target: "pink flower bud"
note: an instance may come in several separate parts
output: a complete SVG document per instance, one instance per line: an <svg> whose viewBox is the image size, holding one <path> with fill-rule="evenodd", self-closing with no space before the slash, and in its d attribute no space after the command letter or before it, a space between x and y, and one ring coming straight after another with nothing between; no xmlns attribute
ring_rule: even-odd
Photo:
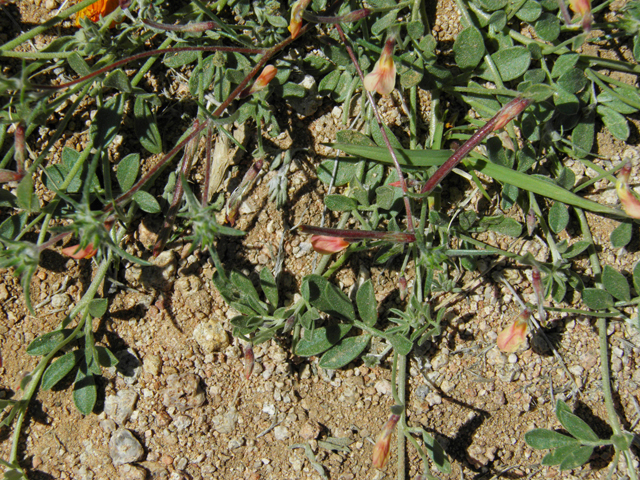
<svg viewBox="0 0 640 480"><path fill-rule="evenodd" d="M364 79L364 88L371 92L376 91L380 94L385 96L390 94L395 89L396 73L396 69L393 57L393 53L396 39L392 37L387 40L381 54L380 58L375 65L373 71L368 74Z"/></svg>
<svg viewBox="0 0 640 480"><path fill-rule="evenodd" d="M501 332L498 336L497 341L497 345L500 350L507 353L513 353L525 342L528 326L528 319L530 315L530 309L525 309L515 320L512 324Z"/></svg>
<svg viewBox="0 0 640 480"><path fill-rule="evenodd" d="M407 281L403 274L399 278L399 294L401 301L402 299L403 302L407 295L408 291Z"/></svg>
<svg viewBox="0 0 640 480"><path fill-rule="evenodd" d="M390 443L392 434L401 416L394 414L392 414L389 418L378 438L373 451L373 466L379 469L384 468L389 458Z"/></svg>
<svg viewBox="0 0 640 480"><path fill-rule="evenodd" d="M77 259L88 259L94 257L98 250L93 248L93 244L89 243L84 249L80 249L80 245L75 245L67 247L62 249L62 253L72 258Z"/></svg>
<svg viewBox="0 0 640 480"><path fill-rule="evenodd" d="M247 96L258 92L264 90L267 86L275 77L277 73L277 68L271 65L266 65L259 76L255 81L252 86L245 89L240 93L239 97L243 98Z"/></svg>
<svg viewBox="0 0 640 480"><path fill-rule="evenodd" d="M330 254L339 252L345 249L350 243L346 241L340 237L336 237L317 235L312 235L311 240L310 240L314 250L319 253L324 254Z"/></svg>
<svg viewBox="0 0 640 480"><path fill-rule="evenodd" d="M244 348L244 371L245 379L249 379L253 371L255 362L254 354L252 345L249 345Z"/></svg>
<svg viewBox="0 0 640 480"><path fill-rule="evenodd" d="M584 30L588 32L591 27L592 18L591 9L591 4L590 0L570 0L570 6L571 10L578 14L582 16L582 25Z"/></svg>
<svg viewBox="0 0 640 480"><path fill-rule="evenodd" d="M540 319L543 323L546 322L546 314L544 308L544 293L541 280L541 276L540 272L538 268L534 266L532 273L532 283L534 291L535 292L538 306L538 310Z"/></svg>
<svg viewBox="0 0 640 480"><path fill-rule="evenodd" d="M496 121L491 131L496 131L502 128L513 119L527 108L531 104L531 100L526 98L518 97L508 103L500 110L496 116Z"/></svg>
<svg viewBox="0 0 640 480"><path fill-rule="evenodd" d="M537 218L533 209L530 209L530 210L526 217L527 231L529 236L532 236L535 230L537 223Z"/></svg>
<svg viewBox="0 0 640 480"><path fill-rule="evenodd" d="M628 183L631 167L630 163L627 163L620 171L616 185L616 191L625 212L630 216L637 219L640 219L640 201L633 193L629 187Z"/></svg>

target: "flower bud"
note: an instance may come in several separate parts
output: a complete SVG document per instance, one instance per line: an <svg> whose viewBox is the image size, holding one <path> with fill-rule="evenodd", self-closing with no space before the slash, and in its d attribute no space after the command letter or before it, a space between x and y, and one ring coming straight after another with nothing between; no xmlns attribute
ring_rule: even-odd
<svg viewBox="0 0 640 480"><path fill-rule="evenodd" d="M88 259L94 257L98 250L94 248L92 243L91 243L81 250L80 245L75 245L63 248L62 253L72 258L77 259Z"/></svg>
<svg viewBox="0 0 640 480"><path fill-rule="evenodd" d="M312 235L311 239L310 241L315 251L322 254L330 254L339 252L345 249L350 243L340 237L325 236L319 235Z"/></svg>
<svg viewBox="0 0 640 480"><path fill-rule="evenodd" d="M239 97L243 98L247 96L258 92L264 90L277 74L277 68L271 65L266 65L259 76L255 81L252 86L245 89L240 93Z"/></svg>
<svg viewBox="0 0 640 480"><path fill-rule="evenodd" d="M527 308L516 318L514 322L499 334L497 340L497 345L500 350L507 353L513 353L525 342L528 326L528 321L530 314L530 310Z"/></svg>
<svg viewBox="0 0 640 480"><path fill-rule="evenodd" d="M386 42L379 59L376 63L372 72L365 76L364 81L364 88L369 91L377 91L380 95L387 96L394 90L396 78L396 69L393 57L393 53L395 45L395 37L390 37Z"/></svg>
<svg viewBox="0 0 640 480"><path fill-rule="evenodd" d="M288 28L291 34L291 37L295 39L299 33L302 26L302 17L305 10L310 2L310 0L298 0L292 5L290 24Z"/></svg>
<svg viewBox="0 0 640 480"><path fill-rule="evenodd" d="M389 418L378 438L373 451L373 466L379 469L384 468L389 458L391 436L401 416L393 413Z"/></svg>
<svg viewBox="0 0 640 480"><path fill-rule="evenodd" d="M637 219L640 219L640 200L638 200L629 187L628 183L631 170L631 164L627 163L620 171L616 185L616 191L625 212L630 216Z"/></svg>
<svg viewBox="0 0 640 480"><path fill-rule="evenodd" d="M254 369L255 359L253 350L253 346L250 344L244 348L244 375L247 381L250 377Z"/></svg>
<svg viewBox="0 0 640 480"><path fill-rule="evenodd" d="M582 16L582 22L583 30L587 32L590 31L592 19L591 6L590 0L570 0L570 6L571 10L578 14Z"/></svg>

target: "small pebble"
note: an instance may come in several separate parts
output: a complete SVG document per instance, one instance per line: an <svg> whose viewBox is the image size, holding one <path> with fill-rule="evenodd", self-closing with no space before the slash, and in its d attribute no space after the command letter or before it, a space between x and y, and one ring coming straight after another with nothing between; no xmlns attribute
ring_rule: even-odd
<svg viewBox="0 0 640 480"><path fill-rule="evenodd" d="M119 429L112 436L109 443L109 453L114 466L117 466L134 462L140 460L144 454L144 449L140 443L128 429Z"/></svg>
<svg viewBox="0 0 640 480"><path fill-rule="evenodd" d="M510 364L514 364L518 362L518 358L516 354L513 353L508 356L508 361Z"/></svg>
<svg viewBox="0 0 640 480"><path fill-rule="evenodd" d="M57 1L55 0L46 0L45 5L45 7L49 10L53 10L57 8L58 6Z"/></svg>
<svg viewBox="0 0 640 480"><path fill-rule="evenodd" d="M58 309L67 307L71 302L71 301L70 297L66 294L56 294L51 297L51 307L55 309Z"/></svg>
<svg viewBox="0 0 640 480"><path fill-rule="evenodd" d="M221 351L229 345L229 338L221 323L214 320L198 324L194 330L193 335L194 339L202 349L205 354Z"/></svg>
<svg viewBox="0 0 640 480"><path fill-rule="evenodd" d="M274 436L276 440L281 441L287 439L289 436L289 432L288 428L281 425L276 427L275 427L273 431L274 432Z"/></svg>

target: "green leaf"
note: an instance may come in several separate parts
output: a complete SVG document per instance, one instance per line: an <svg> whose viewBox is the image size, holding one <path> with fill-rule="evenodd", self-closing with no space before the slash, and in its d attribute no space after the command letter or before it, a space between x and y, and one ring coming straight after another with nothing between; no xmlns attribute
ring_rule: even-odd
<svg viewBox="0 0 640 480"><path fill-rule="evenodd" d="M295 355L306 357L317 355L327 350L336 344L351 330L352 326L347 324L341 324L332 326L313 329L308 338L302 337L296 346Z"/></svg>
<svg viewBox="0 0 640 480"><path fill-rule="evenodd" d="M348 184L353 177L357 169L357 163L346 161L343 159L339 159L335 160L324 160L319 166L317 170L317 175L320 180L328 186L331 182L336 161L338 165L334 183L334 186L342 186Z"/></svg>
<svg viewBox="0 0 640 480"><path fill-rule="evenodd" d="M398 197L397 193L400 189L386 185L377 188L375 194L376 192L376 204L380 209L387 210L391 209L395 201Z"/></svg>
<svg viewBox="0 0 640 480"><path fill-rule="evenodd" d="M40 208L38 199L34 191L32 177L27 174L20 182L16 190L17 203L19 207L29 213L38 212Z"/></svg>
<svg viewBox="0 0 640 480"><path fill-rule="evenodd" d="M631 446L633 442L635 435L630 432L624 432L620 434L614 434L611 438L611 440L618 451L628 450Z"/></svg>
<svg viewBox="0 0 640 480"><path fill-rule="evenodd" d="M374 116L371 120L370 127L373 140L375 141L377 145L386 148L386 144L383 137L380 128ZM390 129L385 124L383 127L390 143L393 148L398 149L402 148L402 145Z"/></svg>
<svg viewBox="0 0 640 480"><path fill-rule="evenodd" d="M42 378L41 388L46 391L50 389L63 379L68 374L69 374L77 362L80 358L80 352L76 351L72 351L54 360L45 371Z"/></svg>
<svg viewBox="0 0 640 480"><path fill-rule="evenodd" d="M573 449L565 455L560 464L560 469L561 471L574 469L588 462L593 452L594 447L588 446L582 446Z"/></svg>
<svg viewBox="0 0 640 480"><path fill-rule="evenodd" d="M630 301L631 299L629 284L624 275L609 265L605 265L603 269L602 278L602 282L607 292L609 292L612 296L621 301Z"/></svg>
<svg viewBox="0 0 640 480"><path fill-rule="evenodd" d="M122 69L116 69L107 75L107 76L103 81L103 87L111 87L125 93L132 93L132 87L127 76Z"/></svg>
<svg viewBox="0 0 640 480"><path fill-rule="evenodd" d="M622 115L609 107L602 105L597 105L597 113L600 114L605 125L612 135L618 139L624 141L626 141L630 133L628 124L626 118Z"/></svg>
<svg viewBox="0 0 640 480"><path fill-rule="evenodd" d="M101 366L107 368L115 367L119 362L118 358L106 347L102 346L95 346L95 350L94 357L97 363Z"/></svg>
<svg viewBox="0 0 640 480"><path fill-rule="evenodd" d="M382 17L375 22L371 28L371 31L374 36L378 36L386 29L396 24L398 17L398 10L392 10Z"/></svg>
<svg viewBox="0 0 640 480"><path fill-rule="evenodd" d="M357 203L355 199L347 197L342 195L333 194L331 195L326 195L324 199L325 206L330 210L339 212L346 211L351 211L357 209Z"/></svg>
<svg viewBox="0 0 640 480"><path fill-rule="evenodd" d="M279 300L278 290L277 286L276 281L271 271L267 268L263 268L260 272L260 282L261 288L270 304L275 308L277 308Z"/></svg>
<svg viewBox="0 0 640 480"><path fill-rule="evenodd" d="M575 257L579 255L585 251L591 244L591 242L584 240L580 240L567 248L567 250L561 255L565 259L570 259Z"/></svg>
<svg viewBox="0 0 640 480"><path fill-rule="evenodd" d="M336 88L341 75L341 70L335 69L323 77L318 86L318 91L320 95L328 95L333 92Z"/></svg>
<svg viewBox="0 0 640 480"><path fill-rule="evenodd" d="M516 13L516 17L523 21L531 23L538 19L542 12L542 8L538 2L534 0L527 0L524 4Z"/></svg>
<svg viewBox="0 0 640 480"><path fill-rule="evenodd" d="M535 32L541 39L550 42L556 41L560 33L560 22L557 16L546 12L541 14L541 15L535 24Z"/></svg>
<svg viewBox="0 0 640 480"><path fill-rule="evenodd" d="M478 0L478 2L485 11L490 12L503 9L507 4L507 0Z"/></svg>
<svg viewBox="0 0 640 480"><path fill-rule="evenodd" d="M235 270L230 273L229 277L232 283L242 294L253 298L258 301L259 295L252 282L248 277L241 273Z"/></svg>
<svg viewBox="0 0 640 480"><path fill-rule="evenodd" d="M535 103L541 102L547 99L553 95L556 91L551 86L543 84L533 84L524 89L523 93L523 97L530 99Z"/></svg>
<svg viewBox="0 0 640 480"><path fill-rule="evenodd" d="M568 116L574 115L578 112L580 108L580 104L579 100L577 96L563 89L558 86L554 95L554 104L556 105L558 112Z"/></svg>
<svg viewBox="0 0 640 480"><path fill-rule="evenodd" d="M556 416L566 430L577 439L586 442L596 442L600 440L599 438L586 422L571 412L570 408L563 400L558 400L556 404Z"/></svg>
<svg viewBox="0 0 640 480"><path fill-rule="evenodd" d="M501 77L502 81L510 81L519 77L525 73L530 65L531 55L528 49L519 46L503 49L491 55L491 57L495 64ZM494 81L493 75L484 63L481 67L481 77L487 80Z"/></svg>
<svg viewBox="0 0 640 480"><path fill-rule="evenodd" d="M135 132L142 146L151 153L158 154L162 152L162 140L157 123L156 115L151 108L151 99L147 96L137 96L134 106L134 117L135 115L134 126Z"/></svg>
<svg viewBox="0 0 640 480"><path fill-rule="evenodd" d="M421 39L424 34L424 24L420 21L410 21L406 26L407 32L412 39L418 41Z"/></svg>
<svg viewBox="0 0 640 480"><path fill-rule="evenodd" d="M320 302L314 305L317 308L322 311L331 315L336 315L348 320L355 320L355 312L352 304L349 298L336 286L330 283L325 286Z"/></svg>
<svg viewBox="0 0 640 480"><path fill-rule="evenodd" d="M566 446L576 446L580 443L576 439L548 429L535 429L525 433L525 442L531 447L539 450L556 448Z"/></svg>
<svg viewBox="0 0 640 480"><path fill-rule="evenodd" d="M108 305L108 299L104 298L100 298L98 299L93 299L89 304L88 309L90 314L95 318L101 318L106 313Z"/></svg>
<svg viewBox="0 0 640 480"><path fill-rule="evenodd" d="M489 225L489 230L516 238L520 236L522 232L522 225L518 222L512 218L504 217L500 223Z"/></svg>
<svg viewBox="0 0 640 480"><path fill-rule="evenodd" d="M559 56L555 62L552 69L551 73L551 77L555 79L572 70L578 62L580 58L578 54L571 53L567 53Z"/></svg>
<svg viewBox="0 0 640 480"><path fill-rule="evenodd" d="M596 288L587 288L583 290L582 295L583 302L590 308L594 310L601 310L609 308L613 306L613 299L609 293L603 290Z"/></svg>
<svg viewBox="0 0 640 480"><path fill-rule="evenodd" d="M578 156L583 157L590 153L593 147L595 138L595 109L589 108L588 112L581 118L579 123L573 130L571 136L571 141L574 151Z"/></svg>
<svg viewBox="0 0 640 480"><path fill-rule="evenodd" d="M369 279L358 288L356 296L356 303L360 317L364 323L370 326L374 326L377 322L378 317L377 314L377 301L376 301L374 289L372 281Z"/></svg>
<svg viewBox="0 0 640 480"><path fill-rule="evenodd" d="M142 210L148 213L159 213L161 210L160 206L157 200L150 194L142 190L139 190L133 194L133 200L137 203Z"/></svg>
<svg viewBox="0 0 640 480"><path fill-rule="evenodd" d="M568 208L563 204L555 201L550 209L548 219L549 226L553 232L557 234L565 229L569 222L569 215Z"/></svg>
<svg viewBox="0 0 640 480"><path fill-rule="evenodd" d="M472 26L461 31L456 38L453 47L455 57L455 61L459 68L464 69L468 69L475 68L483 58L485 51L484 41L481 32L476 28Z"/></svg>
<svg viewBox="0 0 640 480"><path fill-rule="evenodd" d="M93 138L95 146L105 148L113 141L120 127L124 112L124 108L126 101L124 94L118 94L108 100L103 107L98 109L90 127L90 134Z"/></svg>
<svg viewBox="0 0 640 480"><path fill-rule="evenodd" d="M356 130L342 130L336 133L336 141L349 144L367 146L374 147L377 145L369 137Z"/></svg>
<svg viewBox="0 0 640 480"><path fill-rule="evenodd" d="M88 64L85 61L78 52L73 52L67 59L67 61L71 67L78 75L83 76L89 75L92 71Z"/></svg>
<svg viewBox="0 0 640 480"><path fill-rule="evenodd" d="M560 76L557 81L558 85L562 88L571 93L577 93L581 91L586 86L588 82L582 70L577 68L572 68Z"/></svg>
<svg viewBox="0 0 640 480"><path fill-rule="evenodd" d="M140 159L139 154L129 154L120 161L116 172L116 176L122 192L128 191L134 184L138 175Z"/></svg>
<svg viewBox="0 0 640 480"><path fill-rule="evenodd" d="M32 341L27 348L26 352L29 355L35 356L46 355L63 342L72 331L73 330L68 329L58 330L41 335Z"/></svg>
<svg viewBox="0 0 640 480"><path fill-rule="evenodd" d="M444 474L451 474L451 464L443 448L433 436L422 430L423 441L428 455L434 463L439 471Z"/></svg>
<svg viewBox="0 0 640 480"><path fill-rule="evenodd" d="M170 68L177 68L191 63L197 60L198 56L198 52L194 51L187 51L183 52L171 53L166 53L163 61L166 66Z"/></svg>
<svg viewBox="0 0 640 480"><path fill-rule="evenodd" d="M97 391L94 376L86 373L86 365L82 365L77 374L74 385L73 397L74 403L78 411L84 415L89 415L92 411L95 405L97 398Z"/></svg>
<svg viewBox="0 0 640 480"><path fill-rule="evenodd" d="M640 295L640 261L638 261L634 267L633 272L633 283L637 292L635 293Z"/></svg>
<svg viewBox="0 0 640 480"><path fill-rule="evenodd" d="M357 336L344 338L332 348L324 353L319 362L319 366L326 369L338 369L348 364L362 353L369 343L371 335L366 334Z"/></svg>

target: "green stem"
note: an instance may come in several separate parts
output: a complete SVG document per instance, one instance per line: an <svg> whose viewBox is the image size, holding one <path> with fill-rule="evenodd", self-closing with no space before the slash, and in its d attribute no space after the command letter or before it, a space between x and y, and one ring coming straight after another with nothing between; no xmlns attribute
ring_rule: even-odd
<svg viewBox="0 0 640 480"><path fill-rule="evenodd" d="M402 427L397 429L397 480L405 480L406 466L406 449L405 432L407 427L406 422L406 371L407 359L406 355L397 355L399 361L396 373L397 377L398 391L398 398L399 404L403 406L403 408L400 420Z"/></svg>

